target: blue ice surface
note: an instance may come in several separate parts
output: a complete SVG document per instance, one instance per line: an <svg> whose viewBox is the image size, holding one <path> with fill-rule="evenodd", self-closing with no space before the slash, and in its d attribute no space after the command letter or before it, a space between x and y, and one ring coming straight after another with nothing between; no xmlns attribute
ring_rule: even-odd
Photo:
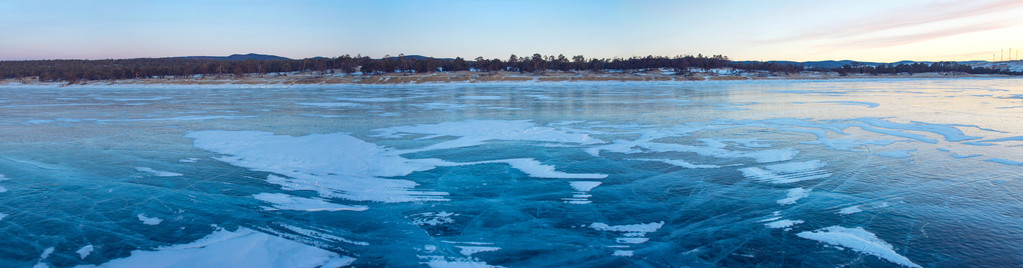
<svg viewBox="0 0 1023 268"><path fill-rule="evenodd" d="M1012 146L1023 134L1020 115L1002 107L1013 105L1008 92L988 92L985 88L1023 89L1018 79L897 79L893 80L764 81L673 83L542 83L287 87L283 85L0 87L0 245L0 267L140 264L144 263L208 265L254 261L269 267L314 266L503 266L507 267L678 266L1023 266L1023 217L1017 189L1023 188L1020 146ZM789 105L820 102L885 107L838 109L834 106ZM276 258L231 259L256 252L273 253ZM980 109L965 111L944 105L951 102Z"/></svg>

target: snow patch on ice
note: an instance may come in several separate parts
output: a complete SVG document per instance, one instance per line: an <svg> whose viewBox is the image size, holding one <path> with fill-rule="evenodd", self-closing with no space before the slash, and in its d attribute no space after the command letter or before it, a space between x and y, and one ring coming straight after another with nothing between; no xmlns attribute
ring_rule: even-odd
<svg viewBox="0 0 1023 268"><path fill-rule="evenodd" d="M607 177L608 175L604 174L590 173L568 173L557 171L555 170L555 166L549 165L545 165L535 159L527 158L520 158L516 159L510 159L483 161L464 163L456 163L459 165L471 165L497 163L503 163L511 165L512 167L525 173L531 177L542 178L584 179L602 179Z"/></svg>
<svg viewBox="0 0 1023 268"><path fill-rule="evenodd" d="M864 211L858 206L853 206L851 207L847 207L842 209L838 211L839 214L846 215L858 213Z"/></svg>
<svg viewBox="0 0 1023 268"><path fill-rule="evenodd" d="M595 222L589 225L590 228L601 231L610 231L617 232L634 233L643 234L657 231L660 228L664 225L663 221L659 222L654 222L642 224L620 225L610 225L603 223L599 222Z"/></svg>
<svg viewBox="0 0 1023 268"><path fill-rule="evenodd" d="M365 206L353 206L330 203L320 199L298 197L280 193L262 193L252 196L256 199L273 204L273 208L263 208L267 210L287 210L310 211L363 211L369 208Z"/></svg>
<svg viewBox="0 0 1023 268"><path fill-rule="evenodd" d="M893 246L880 239L874 234L865 230L861 227L851 228L847 228L839 226L833 226L811 231L806 231L796 234L802 238L814 240L836 246L842 246L863 253L872 255L906 267L921 267L905 257L897 253L893 248Z"/></svg>
<svg viewBox="0 0 1023 268"><path fill-rule="evenodd" d="M385 102L398 102L404 100L403 98L382 98L379 97L375 98L334 98L334 99L342 101L361 102L370 102L374 103Z"/></svg>
<svg viewBox="0 0 1023 268"><path fill-rule="evenodd" d="M592 223L587 227L600 231L605 231L618 232L622 233L622 237L616 238L615 242L625 247L635 244L641 244L646 242L650 239L643 237L648 233L654 232L661 228L664 224L664 221L641 224L621 225L609 225L604 223L596 222ZM617 250L614 254L618 254L618 251L628 252L628 255L620 255L623 256L632 256L632 251Z"/></svg>
<svg viewBox="0 0 1023 268"><path fill-rule="evenodd" d="M281 226L291 231L305 236L318 238L321 239L329 240L363 246L371 245L367 242L355 241L332 235L319 231L310 230L291 225L285 224L281 224Z"/></svg>
<svg viewBox="0 0 1023 268"><path fill-rule="evenodd" d="M270 172L284 176L268 175L268 181L282 186L288 190L316 190L322 197L341 198L358 201L399 202L442 200L447 193L411 190L419 184L408 180L386 179L378 177L404 176L413 172L434 169L437 165L451 165L438 159L406 159L399 156L397 151L360 140L343 133L318 134L296 137L256 131L199 131L189 133L185 137L194 138L194 147L226 155L215 159L234 165L258 171Z"/></svg>
<svg viewBox="0 0 1023 268"><path fill-rule="evenodd" d="M573 197L569 198L562 198L563 201L569 204L588 204L593 202L589 200L590 195L587 193L594 188L602 184L602 182L596 181L570 181L570 186L578 192L573 192Z"/></svg>
<svg viewBox="0 0 1023 268"><path fill-rule="evenodd" d="M795 188L788 190L786 198L777 201L778 204L783 205L789 205L794 204L798 200L809 196L809 193L813 190L807 190L803 188Z"/></svg>
<svg viewBox="0 0 1023 268"><path fill-rule="evenodd" d="M477 253L482 252L488 252L497 251L501 249L500 247L477 246L455 246L455 247L460 249L460 253L465 256L470 256Z"/></svg>
<svg viewBox="0 0 1023 268"><path fill-rule="evenodd" d="M426 261L422 263L432 268L481 268L502 267L500 266L493 266L474 258L470 257L461 258L440 256L417 256Z"/></svg>
<svg viewBox="0 0 1023 268"><path fill-rule="evenodd" d="M94 246L90 244L90 245L83 246L83 247L76 251L76 253L78 253L80 257L80 259L84 259L90 255L93 251L94 250Z"/></svg>
<svg viewBox="0 0 1023 268"><path fill-rule="evenodd" d="M297 103L295 104L307 106L324 107L332 108L347 107L354 107L365 106L362 104L346 102L324 102L322 103Z"/></svg>
<svg viewBox="0 0 1023 268"><path fill-rule="evenodd" d="M660 162L680 167L691 169L699 169L703 168L705 169L714 168L719 168L722 166L714 165L707 165L693 164L686 161L681 160L669 159L658 159L640 158L635 159L629 159L627 160L645 161L649 161Z"/></svg>
<svg viewBox="0 0 1023 268"><path fill-rule="evenodd" d="M434 226L438 225L454 223L454 219L451 218L451 216L458 216L459 214L443 211L438 212L429 212L414 214L409 217L413 218L412 222L414 225L421 226L427 225Z"/></svg>
<svg viewBox="0 0 1023 268"><path fill-rule="evenodd" d="M211 234L192 243L161 247L151 251L136 250L131 252L130 256L103 263L98 267L249 267L253 268L264 267L340 267L352 264L356 259L329 251L253 230L244 228L240 228L233 232L218 230Z"/></svg>
<svg viewBox="0 0 1023 268"><path fill-rule="evenodd" d="M461 96L460 99L469 100L498 100L503 98L499 96L498 96Z"/></svg>
<svg viewBox="0 0 1023 268"><path fill-rule="evenodd" d="M183 176L183 174L172 172L157 170L147 167L134 167L137 171L149 173L159 177L168 177Z"/></svg>
<svg viewBox="0 0 1023 268"><path fill-rule="evenodd" d="M766 223L764 224L768 228L776 229L783 228L788 228L805 222L801 220L791 220L785 219L783 220L779 220Z"/></svg>
<svg viewBox="0 0 1023 268"><path fill-rule="evenodd" d="M1005 159L999 158L989 158L991 159L986 159L985 161L997 163L1006 165L1023 166L1023 162Z"/></svg>
<svg viewBox="0 0 1023 268"><path fill-rule="evenodd" d="M436 124L392 127L374 130L382 137L391 137L396 136L400 133L429 134L427 135L460 137L454 140L438 143L424 148L404 151L403 153L457 148L481 145L488 141L498 140L511 141L530 141L587 144L594 144L603 142L584 133L575 133L550 127L539 126L528 120L467 120L456 122L445 122Z"/></svg>
<svg viewBox="0 0 1023 268"><path fill-rule="evenodd" d="M879 106L879 104L877 103L868 102L852 101L825 101L816 103L831 103L843 105L852 105L865 106L869 108L875 108Z"/></svg>
<svg viewBox="0 0 1023 268"><path fill-rule="evenodd" d="M138 214L137 217L143 224L150 225L157 225L159 224L164 220L156 217L148 217L144 214Z"/></svg>
<svg viewBox="0 0 1023 268"><path fill-rule="evenodd" d="M755 167L748 167L739 169L745 177L753 179L757 181L775 184L784 184L829 177L833 174L819 169L826 165L826 163L818 160L810 160L812 161L786 163L767 166L763 168Z"/></svg>

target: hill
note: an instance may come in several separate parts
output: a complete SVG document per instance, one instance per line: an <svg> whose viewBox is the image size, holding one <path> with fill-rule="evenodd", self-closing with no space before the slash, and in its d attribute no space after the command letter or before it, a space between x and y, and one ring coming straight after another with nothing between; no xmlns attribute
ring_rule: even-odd
<svg viewBox="0 0 1023 268"><path fill-rule="evenodd" d="M229 56L195 56L173 57L170 58L174 59L193 59L216 60L243 61L246 60L292 60L289 58L272 55L250 53L248 54L233 54Z"/></svg>

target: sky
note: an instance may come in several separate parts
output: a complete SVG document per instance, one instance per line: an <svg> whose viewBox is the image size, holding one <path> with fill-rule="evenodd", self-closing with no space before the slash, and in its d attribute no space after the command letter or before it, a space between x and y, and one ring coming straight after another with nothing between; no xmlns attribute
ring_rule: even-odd
<svg viewBox="0 0 1023 268"><path fill-rule="evenodd" d="M253 53L278 55L291 58L332 57L349 54L376 58L401 54L473 59L477 57L506 59L512 54L525 57L535 53L593 58L693 55L724 55L734 60L850 60L884 62L907 60L928 61L1009 60L1008 49L1012 48L1012 60L1023 46L1023 0L932 1L928 0L864 0L832 1L806 0L626 1L576 0L559 1L505 0L356 1L352 0L232 1L194 0L142 1L4 0L0 2L0 60L138 58L142 57L207 56Z"/></svg>

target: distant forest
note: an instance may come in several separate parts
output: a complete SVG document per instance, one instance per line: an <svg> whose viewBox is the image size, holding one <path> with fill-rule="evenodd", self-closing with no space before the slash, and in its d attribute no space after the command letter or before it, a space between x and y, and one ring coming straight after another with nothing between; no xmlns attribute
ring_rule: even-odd
<svg viewBox="0 0 1023 268"><path fill-rule="evenodd" d="M380 59L347 55L334 58L285 59L249 59L243 60L213 59L197 57L90 60L54 60L0 61L0 78L9 79L38 77L41 81L60 81L107 80L163 77L244 75L249 74L284 74L294 72L318 72L326 74L341 73L349 74L359 72L364 74L445 72L471 70L487 72L496 71L510 71L528 73L541 73L547 71L588 71L601 72L611 70L627 71L665 68L674 70L679 75L688 75L693 68L706 70L726 67L748 72L760 71L774 73L797 73L803 71L837 72L842 75L854 73L865 74L882 74L940 72L954 72L976 74L1023 74L1000 69L978 68L952 62L922 63L871 66L855 64L836 68L806 68L797 64L768 62L735 62L722 55L706 56L700 55L694 56L690 55L670 57L655 56L603 59L587 59L581 55L568 58L562 55L548 56L534 54L530 57L519 57L513 54L507 60L477 58L471 62L462 58L442 59L414 56L387 57Z"/></svg>

